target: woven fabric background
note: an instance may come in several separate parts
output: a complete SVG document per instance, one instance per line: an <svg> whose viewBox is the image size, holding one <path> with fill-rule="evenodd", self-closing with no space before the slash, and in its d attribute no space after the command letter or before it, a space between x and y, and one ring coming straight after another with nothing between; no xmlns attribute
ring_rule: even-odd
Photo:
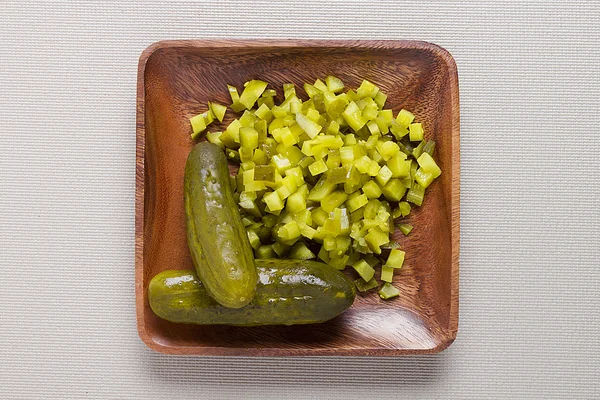
<svg viewBox="0 0 600 400"><path fill-rule="evenodd" d="M167 2L77 1L35 2L0 0L0 398L5 399L298 399L600 399L600 38L600 4L596 1L347 1L244 1ZM152 353L137 337L134 308L134 222L135 94L137 58L145 47L158 40L212 37L419 39L442 45L452 53L459 67L461 106L461 219L460 324L457 341L440 355L402 358L175 358Z"/></svg>

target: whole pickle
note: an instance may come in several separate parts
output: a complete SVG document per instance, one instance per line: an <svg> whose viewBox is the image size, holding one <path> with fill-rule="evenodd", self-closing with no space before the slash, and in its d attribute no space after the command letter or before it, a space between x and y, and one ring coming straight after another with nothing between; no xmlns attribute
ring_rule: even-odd
<svg viewBox="0 0 600 400"><path fill-rule="evenodd" d="M354 285L343 273L325 264L313 261L267 259L256 261L259 277L255 295L252 301L243 308L233 309L224 307L212 299L207 293L203 284L192 271L180 270L170 270L157 274L150 282L148 293L150 305L155 314L164 319L178 323L210 325L215 324L246 326L269 325L287 325L317 323L326 321L338 315L351 306L355 297Z"/></svg>
<svg viewBox="0 0 600 400"><path fill-rule="evenodd" d="M188 157L185 169L184 192L188 245L196 271L208 294L219 303L229 308L239 308L245 306L252 300L257 282L257 274L252 249L232 192L227 161L223 151L216 145L206 142L200 142L192 150Z"/></svg>

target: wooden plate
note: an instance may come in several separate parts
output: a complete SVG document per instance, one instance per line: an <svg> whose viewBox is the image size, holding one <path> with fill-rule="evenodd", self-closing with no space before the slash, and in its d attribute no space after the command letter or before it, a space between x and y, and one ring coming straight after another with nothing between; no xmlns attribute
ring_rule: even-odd
<svg viewBox="0 0 600 400"><path fill-rule="evenodd" d="M450 345L456 337L458 324L459 228L459 109L457 69L452 56L442 48L425 42L403 41L218 40L166 41L153 44L143 52L139 60L137 98L136 217L136 304L139 335L150 348L167 354L212 355L396 355L439 352ZM394 278L394 285L400 288L400 297L390 301L382 301L375 292L358 296L353 306L334 320L320 325L240 328L224 326L197 326L174 324L160 319L153 314L147 301L147 286L153 276L166 269L193 269L186 242L182 188L185 161L192 146L189 118L206 110L207 100L230 104L226 83L240 88L247 79L267 80L281 94L281 85L286 82L294 82L300 94L305 97L301 84L329 74L339 76L348 87L357 88L364 77L376 84L389 96L385 108L392 108L395 115L402 107L411 110L424 125L427 137L437 141L436 157L443 173L429 188L423 207L413 209L408 222L416 227L410 236L394 235L406 253L405 265ZM235 117L228 110L226 124Z"/></svg>

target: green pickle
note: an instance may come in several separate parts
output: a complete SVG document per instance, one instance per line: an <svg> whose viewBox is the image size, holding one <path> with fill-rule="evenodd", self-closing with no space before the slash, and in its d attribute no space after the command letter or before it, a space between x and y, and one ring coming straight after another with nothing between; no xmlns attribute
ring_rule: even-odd
<svg viewBox="0 0 600 400"><path fill-rule="evenodd" d="M312 261L280 260L256 260L259 278L255 295L251 302L244 307L235 309L228 308L218 303L208 294L204 285L192 271L180 270L167 270L156 275L149 284L148 295L150 306L156 315L171 322L188 324L253 326L266 325L288 325L318 323L332 319L351 306L355 298L354 284L342 273L322 263Z"/></svg>
<svg viewBox="0 0 600 400"><path fill-rule="evenodd" d="M188 246L198 275L210 296L225 307L238 308L247 305L252 299L258 277L254 261L253 252L241 217L231 189L229 172L224 153L218 146L207 142L200 142L193 148L186 163L184 185L184 197L187 227Z"/></svg>

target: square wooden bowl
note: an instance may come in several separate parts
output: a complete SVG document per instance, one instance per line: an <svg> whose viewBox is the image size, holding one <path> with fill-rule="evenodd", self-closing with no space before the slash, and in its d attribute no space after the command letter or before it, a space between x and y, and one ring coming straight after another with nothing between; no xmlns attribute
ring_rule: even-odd
<svg viewBox="0 0 600 400"><path fill-rule="evenodd" d="M167 354L210 355L372 355L381 356L439 352L451 344L456 336L458 324L459 230L459 100L457 69L452 56L442 48L429 43L410 41L218 40L166 41L154 44L144 51L139 61L137 99L136 215L136 306L139 335L150 348ZM282 326L259 327L199 326L173 324L155 316L148 305L147 286L153 276L166 269L193 269L186 242L183 199L183 173L187 156L194 143L190 138L190 117L206 110L206 102L211 99L226 105L230 102L226 83L241 87L246 80L255 79L267 80L281 94L281 84L292 81L305 99L302 84L330 74L340 77L348 87L357 88L364 78L374 82L388 95L386 106L396 113L402 108L410 109L425 126L426 137L437 141L436 156L443 173L430 187L423 206L414 208L408 220L415 228L407 238L398 233L394 237L406 252L405 266L394 277L394 285L400 288L400 297L389 301L380 300L376 292L358 296L353 306L340 316L324 324L286 327ZM223 125L235 117L229 111Z"/></svg>

